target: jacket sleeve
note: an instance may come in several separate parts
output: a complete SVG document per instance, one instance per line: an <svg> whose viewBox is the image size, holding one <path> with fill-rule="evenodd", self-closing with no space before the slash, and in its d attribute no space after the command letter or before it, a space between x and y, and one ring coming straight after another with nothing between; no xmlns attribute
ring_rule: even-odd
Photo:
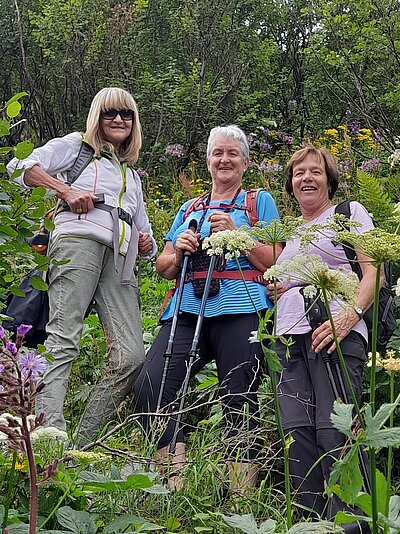
<svg viewBox="0 0 400 534"><path fill-rule="evenodd" d="M24 180L25 171L36 165L38 165L52 177L67 170L71 167L77 156L82 142L82 135L76 131L61 138L54 138L41 147L34 149L32 153L26 159L20 160L14 157L7 166L8 174L12 177L13 172L19 169L24 169L23 173L14 180L24 187L28 188Z"/></svg>
<svg viewBox="0 0 400 534"><path fill-rule="evenodd" d="M136 185L137 207L133 219L137 229L141 232L147 233L151 236L153 245L152 251L147 255L141 257L145 259L150 259L155 257L158 248L153 236L152 228L147 214L142 190L142 186L140 178L136 171L132 170L133 177Z"/></svg>

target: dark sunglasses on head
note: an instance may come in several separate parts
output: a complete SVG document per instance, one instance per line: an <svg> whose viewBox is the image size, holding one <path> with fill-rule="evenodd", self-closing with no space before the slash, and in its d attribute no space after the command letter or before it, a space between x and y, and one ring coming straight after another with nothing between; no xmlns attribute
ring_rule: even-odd
<svg viewBox="0 0 400 534"><path fill-rule="evenodd" d="M101 112L101 117L107 120L114 120L118 114L121 118L121 119L125 121L129 121L134 119L134 111L129 109L123 109L119 110L113 109L109 109Z"/></svg>

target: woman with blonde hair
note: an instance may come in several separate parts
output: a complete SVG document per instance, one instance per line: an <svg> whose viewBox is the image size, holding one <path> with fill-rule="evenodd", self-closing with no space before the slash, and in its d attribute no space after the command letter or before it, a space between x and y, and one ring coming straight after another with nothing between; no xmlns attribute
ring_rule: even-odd
<svg viewBox="0 0 400 534"><path fill-rule="evenodd" d="M105 332L108 348L108 363L104 378L95 388L79 424L78 437L80 443L93 439L112 418L118 405L132 389L135 371L144 359L139 303L139 292L134 273L134 267L137 255L150 259L156 252L156 245L145 209L140 178L131 166L137 161L141 144L141 129L136 103L131 94L120 88L103 88L93 99L87 119L86 133L73 132L61 138L52 139L42 147L36 149L24 160L13 159L8 166L9 173L22 168L24 172L18 179L25 188L43 186L56 192L63 210L55 218L55 228L51 236L49 252L52 261L49 271L49 294L50 309L46 347L53 359L44 376L44 390L37 400L36 413L44 412L47 425L66 430L63 408L72 363L78 354L85 313L93 299ZM92 157L86 161L77 179L71 184L67 176L78 158L83 142L91 148Z"/></svg>

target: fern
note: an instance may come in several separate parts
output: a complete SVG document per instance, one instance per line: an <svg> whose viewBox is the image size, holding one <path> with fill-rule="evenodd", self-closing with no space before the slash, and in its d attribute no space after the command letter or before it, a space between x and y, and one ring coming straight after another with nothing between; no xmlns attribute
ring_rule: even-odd
<svg viewBox="0 0 400 534"><path fill-rule="evenodd" d="M360 200L369 212L372 213L374 218L379 226L384 226L386 221L391 215L394 207L394 203L388 193L382 189L380 182L374 177L358 169L357 170L357 178L360 190L359 193Z"/></svg>

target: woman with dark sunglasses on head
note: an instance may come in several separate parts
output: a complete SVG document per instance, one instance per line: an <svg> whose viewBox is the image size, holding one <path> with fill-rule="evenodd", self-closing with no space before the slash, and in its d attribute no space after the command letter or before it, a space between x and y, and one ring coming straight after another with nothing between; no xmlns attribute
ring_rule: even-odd
<svg viewBox="0 0 400 534"><path fill-rule="evenodd" d="M112 420L116 409L132 388L135 371L144 359L144 352L139 305L139 292L134 273L135 257L152 258L156 252L156 245L145 209L140 178L131 166L137 161L141 144L141 130L136 103L131 94L121 88L104 88L96 94L90 107L85 135L76 132L52 140L36 150L24 160L13 159L7 168L10 174L19 167L25 171L18 179L25 187L43 186L55 192L63 209L56 217L48 253L53 261L49 271L49 288L50 316L48 326L46 347L53 359L44 376L45 389L37 399L36 411L45 413L47 425L66 430L63 408L72 362L78 354L85 313L93 300L104 329L108 346L108 365L103 379L95 388L80 422L77 434L78 441L82 444L95 438L107 423ZM93 156L73 184L68 184L68 172L76 161L83 142L91 147Z"/></svg>

